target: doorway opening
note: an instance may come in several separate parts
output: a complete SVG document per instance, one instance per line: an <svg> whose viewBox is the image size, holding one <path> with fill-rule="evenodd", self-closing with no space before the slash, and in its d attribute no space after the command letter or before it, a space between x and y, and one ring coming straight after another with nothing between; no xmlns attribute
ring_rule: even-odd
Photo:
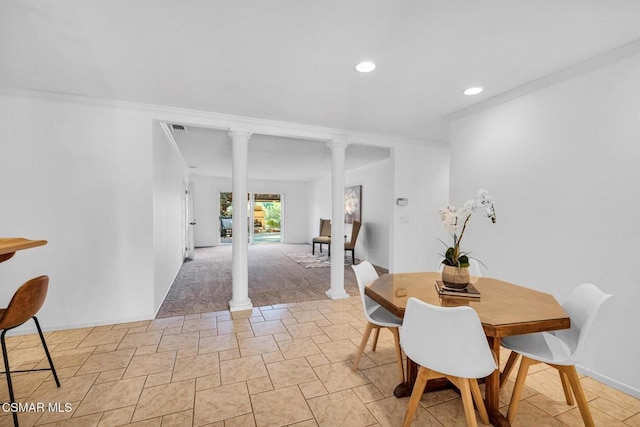
<svg viewBox="0 0 640 427"><path fill-rule="evenodd" d="M283 239L282 225L283 221L282 214L283 195L276 193L249 193L247 199L248 233L248 239L249 243L281 243ZM233 240L233 233L232 229L233 223L232 192L220 192L220 211L219 215L220 225L220 244L230 244Z"/></svg>

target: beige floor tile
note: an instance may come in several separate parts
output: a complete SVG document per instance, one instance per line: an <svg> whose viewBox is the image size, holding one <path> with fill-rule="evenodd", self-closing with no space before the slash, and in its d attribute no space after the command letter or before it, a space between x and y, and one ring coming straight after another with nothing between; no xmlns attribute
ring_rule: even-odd
<svg viewBox="0 0 640 427"><path fill-rule="evenodd" d="M122 340L118 346L118 349L136 348L138 347L155 345L159 344L162 337L162 330L157 330L153 331L138 333L130 333L126 335Z"/></svg>
<svg viewBox="0 0 640 427"><path fill-rule="evenodd" d="M402 425L408 404L408 398L398 399L393 396L371 402L365 405L375 418L380 425L386 427L396 427ZM435 417L424 408L419 405L413 418L412 427L442 427L441 423L437 421ZM457 424L460 426L466 426L466 421L463 417L463 424ZM484 424L478 424L481 426Z"/></svg>
<svg viewBox="0 0 640 427"><path fill-rule="evenodd" d="M436 405L430 406L425 409L441 423L446 427L462 425L466 425L466 418L461 398L457 398ZM478 425L483 425L476 410L475 413ZM553 420L553 417L548 416L549 419Z"/></svg>
<svg viewBox="0 0 640 427"><path fill-rule="evenodd" d="M324 343L320 343L317 345L331 363L336 362L354 359L357 353L358 347L349 340L341 340L339 341L333 341Z"/></svg>
<svg viewBox="0 0 640 427"><path fill-rule="evenodd" d="M213 375L209 375L197 378L196 379L196 391L204 390L207 389L220 386L221 384L221 374L215 374Z"/></svg>
<svg viewBox="0 0 640 427"><path fill-rule="evenodd" d="M252 328L255 336L259 336L270 335L281 333L286 333L288 332L286 328L280 320L273 320L271 321L267 321L260 323L253 323Z"/></svg>
<svg viewBox="0 0 640 427"><path fill-rule="evenodd" d="M609 415L602 412L590 406L590 410L595 426L618 427L626 427L622 421L617 420ZM577 406L555 418L570 427L580 427L585 425Z"/></svg>
<svg viewBox="0 0 640 427"><path fill-rule="evenodd" d="M327 320L322 313L315 309L312 309L304 311L298 312L294 312L293 315L298 322L298 323L302 323L318 321L323 321Z"/></svg>
<svg viewBox="0 0 640 427"><path fill-rule="evenodd" d="M263 361L259 355L242 358L220 361L221 381L223 385L268 376L267 370Z"/></svg>
<svg viewBox="0 0 640 427"><path fill-rule="evenodd" d="M193 426L201 426L239 416L251 413L252 409L248 391L245 382L239 382L234 384L224 385L214 388L196 392L195 399L194 419Z"/></svg>
<svg viewBox="0 0 640 427"><path fill-rule="evenodd" d="M270 353L262 354L262 357L265 364L277 362L285 360L284 357L280 351Z"/></svg>
<svg viewBox="0 0 640 427"><path fill-rule="evenodd" d="M291 359L319 354L322 354L320 349L311 338L306 337L304 338L299 338L291 340L278 342L278 345L283 355L286 359Z"/></svg>
<svg viewBox="0 0 640 427"><path fill-rule="evenodd" d="M18 401L29 396L42 385L49 376L49 372L31 372L25 375L23 374L13 374L12 377L13 388L15 397ZM0 380L0 401L5 402L9 400L9 396L6 378L3 374Z"/></svg>
<svg viewBox="0 0 640 427"><path fill-rule="evenodd" d="M385 397L392 396L395 388L399 383L397 367L395 363L374 367L372 368L364 369L360 371Z"/></svg>
<svg viewBox="0 0 640 427"><path fill-rule="evenodd" d="M512 377L500 388L499 395L500 406L509 405L513 391L513 388L515 384L515 376ZM521 400L528 399L535 395L540 394L534 390L529 387L525 384L522 391ZM544 395L540 395L545 397L542 399L536 398L530 402L540 407L537 403L540 399L540 403L546 405L550 402L555 402L555 406L556 405L562 406L562 402L553 401ZM481 385L481 389L484 390L483 385ZM551 412L547 412L553 415L554 414ZM566 407L565 410L569 410Z"/></svg>
<svg viewBox="0 0 640 427"><path fill-rule="evenodd" d="M350 312L344 311L342 312L334 312L324 313L325 318L335 325L356 322L360 320Z"/></svg>
<svg viewBox="0 0 640 427"><path fill-rule="evenodd" d="M125 379L108 383L93 385L88 392L76 411L77 416L96 413L129 406L137 403L145 381L145 377L136 377L138 378Z"/></svg>
<svg viewBox="0 0 640 427"><path fill-rule="evenodd" d="M234 333L219 335L210 337L200 338L199 345L199 354L203 354L213 352L219 352L232 349L238 348L238 342Z"/></svg>
<svg viewBox="0 0 640 427"><path fill-rule="evenodd" d="M53 345L61 343L72 342L80 342L86 338L91 332L94 328L82 328L78 329L72 329L60 331L56 331L50 334L47 334L45 339L46 339L48 345ZM34 336L35 339L35 333Z"/></svg>
<svg viewBox="0 0 640 427"><path fill-rule="evenodd" d="M636 413L640 413L640 400L622 392L612 388L591 378L586 377L581 379L581 383L585 393L590 392L598 396L606 398L608 400Z"/></svg>
<svg viewBox="0 0 640 427"><path fill-rule="evenodd" d="M86 395L99 375L95 373L86 375L69 378L61 382L61 387L56 387L55 382L51 381L43 384L29 396L29 400L33 402L74 402L81 401Z"/></svg>
<svg viewBox="0 0 640 427"><path fill-rule="evenodd" d="M195 332L191 332L178 334L166 335L163 336L158 347L158 352L180 349L180 348L197 347L199 342L199 334L196 330Z"/></svg>
<svg viewBox="0 0 640 427"><path fill-rule="evenodd" d="M93 331L80 343L78 347L97 346L108 344L116 344L120 342L125 335L127 331L124 329L120 329L116 330L98 331Z"/></svg>
<svg viewBox="0 0 640 427"><path fill-rule="evenodd" d="M274 388L272 383L270 377L261 377L263 378L258 378L247 381L247 386L250 394L254 394L261 393L267 391L273 390Z"/></svg>
<svg viewBox="0 0 640 427"><path fill-rule="evenodd" d="M520 402L516 416L512 427L566 427L566 425L557 419L551 416L528 402L525 400ZM508 408L506 407L501 409L501 412L506 416ZM458 402L462 405L460 401L456 401Z"/></svg>
<svg viewBox="0 0 640 427"><path fill-rule="evenodd" d="M219 354L220 361L227 360L236 359L240 358L240 354L239 349L235 348L237 349L226 350L224 351L220 351Z"/></svg>
<svg viewBox="0 0 640 427"><path fill-rule="evenodd" d="M367 384L352 388L354 392L363 403L367 403L382 399L384 397L376 387L372 384Z"/></svg>
<svg viewBox="0 0 640 427"><path fill-rule="evenodd" d="M176 351L167 351L163 352L140 356L133 357L122 378L129 378L146 375L168 371L173 369L176 357Z"/></svg>
<svg viewBox="0 0 640 427"><path fill-rule="evenodd" d="M159 385L167 384L171 382L173 371L164 371L166 372L161 372L153 374L147 375L145 383L145 388L149 387L153 387Z"/></svg>
<svg viewBox="0 0 640 427"><path fill-rule="evenodd" d="M267 365L267 369L272 382L275 389L282 388L298 384L314 381L318 379L313 369L308 363L305 358L301 358L297 359L294 359L271 363Z"/></svg>
<svg viewBox="0 0 640 427"><path fill-rule="evenodd" d="M333 427L343 424L347 419L349 426L354 427L363 426L369 426L377 421L371 413L357 397L351 389L337 392L314 398L308 400L308 403L319 426Z"/></svg>
<svg viewBox="0 0 640 427"><path fill-rule="evenodd" d="M119 368L113 370L103 371L99 373L98 377L95 382L96 384L101 383L115 381L121 379L125 372L127 368Z"/></svg>
<svg viewBox="0 0 640 427"><path fill-rule="evenodd" d="M365 355L375 363L379 365L387 364L396 361L395 346L395 342L386 340L388 341L379 341L377 345L376 351L372 351L370 343L365 352Z"/></svg>
<svg viewBox="0 0 640 427"><path fill-rule="evenodd" d="M173 317L157 319L151 321L148 327L149 331L153 330L173 328L177 327L181 328L184 322L184 316L177 316Z"/></svg>
<svg viewBox="0 0 640 427"><path fill-rule="evenodd" d="M103 414L98 425L100 427L109 427L122 425L130 423L133 413L135 409L135 405L126 407L103 412Z"/></svg>
<svg viewBox="0 0 640 427"><path fill-rule="evenodd" d="M255 420L253 414L247 414L228 419L224 421L224 427L255 427L256 425Z"/></svg>
<svg viewBox="0 0 640 427"><path fill-rule="evenodd" d="M343 323L341 324L328 326L324 326L321 328L325 333L326 335L330 337L332 341L346 340L354 338L360 339L362 335L364 330L359 330L355 328L348 323Z"/></svg>
<svg viewBox="0 0 640 427"><path fill-rule="evenodd" d="M633 427L640 427L640 413L637 414L625 420L624 423L625 425Z"/></svg>
<svg viewBox="0 0 640 427"><path fill-rule="evenodd" d="M207 318L193 319L189 320L185 320L183 326L183 333L195 331L200 331L205 330L216 329L217 325L216 317L209 317Z"/></svg>
<svg viewBox="0 0 640 427"><path fill-rule="evenodd" d="M193 422L193 410L188 410L180 412L163 416L161 427L178 427L191 426Z"/></svg>
<svg viewBox="0 0 640 427"><path fill-rule="evenodd" d="M157 418L145 420L140 421L131 423L126 425L128 427L161 427L162 421L162 417L157 417Z"/></svg>
<svg viewBox="0 0 640 427"><path fill-rule="evenodd" d="M321 381L317 380L318 381L313 381L306 383L299 384L299 387L305 398L306 399L317 397L323 395L328 394L328 392Z"/></svg>
<svg viewBox="0 0 640 427"><path fill-rule="evenodd" d="M179 412L190 409L193 409L195 392L195 379L146 388L142 392L132 418L133 422Z"/></svg>
<svg viewBox="0 0 640 427"><path fill-rule="evenodd" d="M270 334L265 336L255 337L244 339L238 339L238 343L241 356L242 357L275 352L279 351L279 348L276 342Z"/></svg>
<svg viewBox="0 0 640 427"><path fill-rule="evenodd" d="M89 427L98 426L100 419L102 414L94 414L78 417L74 417L70 419L54 423L55 427Z"/></svg>
<svg viewBox="0 0 640 427"><path fill-rule="evenodd" d="M566 402L558 371L554 369L552 370L544 370L528 375L526 379L525 384L534 390L547 396L551 399L557 402ZM588 401L597 397L594 393L589 390L583 390Z"/></svg>
<svg viewBox="0 0 640 427"><path fill-rule="evenodd" d="M173 372L172 382L174 382L211 375L220 374L219 360L218 353L211 353L197 356L187 357L176 360L175 366Z"/></svg>
<svg viewBox="0 0 640 427"><path fill-rule="evenodd" d="M251 326L249 320L241 318L240 319L236 319L228 321L218 321L218 334L226 334L235 332L248 331L252 331Z"/></svg>
<svg viewBox="0 0 640 427"><path fill-rule="evenodd" d="M286 309L275 309L271 310L265 311L263 309L262 314L262 315L266 321L276 320L283 319L288 319L293 317L293 315Z"/></svg>
<svg viewBox="0 0 640 427"><path fill-rule="evenodd" d="M106 371L121 368L126 368L132 358L135 351L134 349L126 349L128 350L114 351L116 352L95 354L91 355L78 371L77 375L82 375L90 373Z"/></svg>
<svg viewBox="0 0 640 427"><path fill-rule="evenodd" d="M546 413L554 417L568 411L574 407L567 404L566 401L560 402L551 399L544 394L536 393L526 399L527 402L540 409ZM501 406L509 405L511 401L506 399L500 401Z"/></svg>
<svg viewBox="0 0 640 427"><path fill-rule="evenodd" d="M36 423L36 425L44 425L48 424L59 423L69 419L73 416L75 411L79 405L79 401L73 402L67 402L53 401L49 402L41 401L37 401L45 404L46 408ZM24 423L20 425L27 424ZM2 425L1 421L0 425Z"/></svg>
<svg viewBox="0 0 640 427"><path fill-rule="evenodd" d="M635 412L628 409L622 406L603 397L600 397L593 400L589 401L589 406L602 412L614 418L615 419L623 421L635 415Z"/></svg>
<svg viewBox="0 0 640 427"><path fill-rule="evenodd" d="M369 380L359 371L352 371L350 362L344 362L340 363L332 363L334 364L320 366L313 368L316 374L327 390L330 393L356 387L369 383Z"/></svg>
<svg viewBox="0 0 640 427"><path fill-rule="evenodd" d="M258 427L275 426L282 426L292 424L313 418L313 416L299 388L294 386L275 390L257 394L251 396L251 403L253 407L254 416Z"/></svg>
<svg viewBox="0 0 640 427"><path fill-rule="evenodd" d="M307 337L317 335L324 335L322 329L313 322L304 323L292 324L285 325L290 335L294 338Z"/></svg>
<svg viewBox="0 0 640 427"><path fill-rule="evenodd" d="M56 371L63 368L82 365L91 355L93 351L93 348L78 348L59 351L52 351L51 354ZM40 368L45 368L50 367L45 357L37 367Z"/></svg>
<svg viewBox="0 0 640 427"><path fill-rule="evenodd" d="M41 345L36 347L18 348L14 349L8 354L8 358L11 369L29 369L47 357ZM4 363L2 366L4 371Z"/></svg>

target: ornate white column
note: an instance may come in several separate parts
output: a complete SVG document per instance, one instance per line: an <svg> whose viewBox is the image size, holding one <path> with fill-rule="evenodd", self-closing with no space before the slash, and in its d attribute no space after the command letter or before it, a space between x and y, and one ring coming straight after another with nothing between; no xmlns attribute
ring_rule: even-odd
<svg viewBox="0 0 640 427"><path fill-rule="evenodd" d="M251 132L230 130L229 135L232 140L232 206L233 210L232 239L232 299L229 303L230 311L249 310L253 308L251 301L248 296L248 232L247 209L248 179L248 143Z"/></svg>
<svg viewBox="0 0 640 427"><path fill-rule="evenodd" d="M331 183L332 205L331 232L331 287L325 294L332 299L348 298L349 294L344 289L344 200L345 174L345 151L349 143L345 141L333 140L327 144L332 151L332 175Z"/></svg>

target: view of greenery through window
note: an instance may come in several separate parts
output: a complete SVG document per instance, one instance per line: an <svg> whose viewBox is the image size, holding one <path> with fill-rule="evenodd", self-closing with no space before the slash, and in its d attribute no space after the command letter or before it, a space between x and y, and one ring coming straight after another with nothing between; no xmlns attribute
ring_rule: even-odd
<svg viewBox="0 0 640 427"><path fill-rule="evenodd" d="M279 235L281 226L281 205L280 194L262 194L254 193L253 232L255 235L267 233L273 234L266 240L271 241L280 241ZM232 192L220 192L220 209L219 216L221 224L220 230L222 239L232 238L232 219L233 215L232 196ZM248 195L248 200L250 199L250 195Z"/></svg>

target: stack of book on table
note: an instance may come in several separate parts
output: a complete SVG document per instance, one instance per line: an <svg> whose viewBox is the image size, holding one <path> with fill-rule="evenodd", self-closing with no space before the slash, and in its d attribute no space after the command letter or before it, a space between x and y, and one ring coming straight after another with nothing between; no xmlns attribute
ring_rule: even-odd
<svg viewBox="0 0 640 427"><path fill-rule="evenodd" d="M479 299L481 295L479 291L470 283L465 287L460 289L448 287L441 281L436 281L435 286L437 291L440 296L447 296Z"/></svg>

